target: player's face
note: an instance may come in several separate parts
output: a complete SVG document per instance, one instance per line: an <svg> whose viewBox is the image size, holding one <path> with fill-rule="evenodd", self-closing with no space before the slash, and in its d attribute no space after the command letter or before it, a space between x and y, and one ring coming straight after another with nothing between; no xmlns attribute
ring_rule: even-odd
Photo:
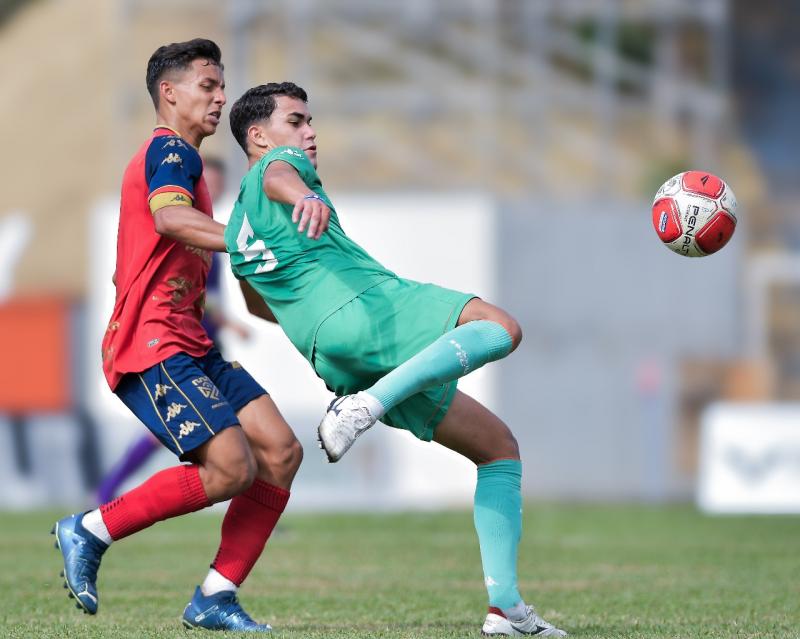
<svg viewBox="0 0 800 639"><path fill-rule="evenodd" d="M316 134L311 125L312 118L306 103L299 99L286 96L275 96L276 107L269 119L264 125L264 134L271 148L282 146L291 146L300 148L305 152L313 166L317 168L317 148L315 142Z"/></svg>
<svg viewBox="0 0 800 639"><path fill-rule="evenodd" d="M190 68L177 75L171 83L177 120L176 124L179 131L197 146L203 138L214 134L220 121L223 107L226 102L224 78L223 73L219 67L204 59L197 59L192 62Z"/></svg>

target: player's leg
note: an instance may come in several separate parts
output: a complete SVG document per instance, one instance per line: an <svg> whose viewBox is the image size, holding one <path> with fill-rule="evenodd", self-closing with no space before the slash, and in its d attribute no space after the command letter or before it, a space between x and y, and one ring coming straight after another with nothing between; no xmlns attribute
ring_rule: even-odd
<svg viewBox="0 0 800 639"><path fill-rule="evenodd" d="M539 617L531 606L527 606L519 593L517 579L517 558L522 526L521 474L522 469L517 442L505 423L474 399L457 391L449 409L434 431L434 441L465 456L477 465L477 481L474 500L474 523L478 535L484 575L489 598L489 612L483 627L483 634L494 635L532 634L539 636L562 636L566 634Z"/></svg>
<svg viewBox="0 0 800 639"><path fill-rule="evenodd" d="M464 376L488 363L505 357L513 351L521 341L522 335L518 324L508 313L477 298L472 298L463 308L455 328L446 332L427 347L393 370L363 392L367 395L374 398L380 403L375 406L378 419L384 413L411 396L427 388L444 384Z"/></svg>
<svg viewBox="0 0 800 639"><path fill-rule="evenodd" d="M80 608L92 615L97 611L98 601L95 583L101 557L111 543L148 527L158 521L195 511L241 492L252 483L256 470L256 464L245 435L230 407L225 404L213 410L190 381L201 373L194 359L179 353L142 373L125 376L117 389L118 395L163 443L182 459L193 462L160 471L136 488L88 513L72 515L57 522L53 530L64 559L64 577L71 596L75 597Z"/></svg>
<svg viewBox="0 0 800 639"><path fill-rule="evenodd" d="M518 323L506 312L479 299L455 293L454 301L461 304L454 327L440 334L434 341L394 368L362 392L334 400L319 428L320 442L330 461L335 462L346 452L358 436L369 428L387 412L410 397L426 389L442 385L458 379L490 362L506 357L520 343L522 336ZM418 296L420 317L437 313L424 308L430 294L421 287ZM449 293L444 289L434 288L443 293Z"/></svg>
<svg viewBox="0 0 800 639"><path fill-rule="evenodd" d="M97 491L97 503L102 504L110 501L115 497L120 486L144 464L160 446L159 440L149 433L140 437L127 449L120 460L102 480Z"/></svg>
<svg viewBox="0 0 800 639"><path fill-rule="evenodd" d="M223 521L221 543L208 575L201 587L203 594L208 595L224 590L236 591L245 580L260 556L289 500L291 483L302 459L302 448L270 397L263 395L246 405L238 414L257 463L256 479L247 490L232 499Z"/></svg>
<svg viewBox="0 0 800 639"><path fill-rule="evenodd" d="M256 476L251 486L232 499L223 520L220 546L207 576L184 611L184 625L221 629L250 630L269 629L253 623L240 606L234 611L232 599L260 556L289 499L289 489L302 459L302 448L272 400L247 372L237 364L225 361L213 350L203 361L209 379L202 382L207 392L213 393L212 381L237 412L237 416L246 436L256 464ZM215 605L226 612L225 619L203 613ZM231 621L231 612L235 612L235 625Z"/></svg>

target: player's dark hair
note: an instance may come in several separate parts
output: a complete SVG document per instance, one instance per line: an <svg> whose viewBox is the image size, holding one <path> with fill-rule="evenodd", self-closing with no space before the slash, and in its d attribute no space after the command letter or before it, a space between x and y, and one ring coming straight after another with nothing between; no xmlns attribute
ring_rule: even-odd
<svg viewBox="0 0 800 639"><path fill-rule="evenodd" d="M152 55L148 62L146 76L146 87L157 110L159 103L159 82L168 71L175 70L185 70L189 69L193 60L204 59L223 70L224 66L221 61L221 51L217 44L207 39L197 38L189 41L174 43L159 47Z"/></svg>
<svg viewBox="0 0 800 639"><path fill-rule="evenodd" d="M231 130L238 143L247 155L247 130L253 123L269 119L276 107L275 96L285 96L302 100L304 102L308 102L308 96L304 89L291 82L282 82L280 83L270 83L254 87L245 92L233 105L229 115Z"/></svg>

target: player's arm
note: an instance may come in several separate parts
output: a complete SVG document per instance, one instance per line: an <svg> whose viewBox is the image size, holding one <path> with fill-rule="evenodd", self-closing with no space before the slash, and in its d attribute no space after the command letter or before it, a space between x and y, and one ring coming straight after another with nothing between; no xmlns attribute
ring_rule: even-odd
<svg viewBox="0 0 800 639"><path fill-rule="evenodd" d="M245 301L248 310L251 314L270 322L277 323L277 320L269 307L262 297L244 280L240 280L240 285Z"/></svg>
<svg viewBox="0 0 800 639"><path fill-rule="evenodd" d="M203 166L198 151L178 136L161 136L153 139L146 153L145 168L149 190L148 201L156 232L170 239L205 250L225 251L224 232L225 227L203 212L195 208L195 190L202 175Z"/></svg>
<svg viewBox="0 0 800 639"><path fill-rule="evenodd" d="M292 223L298 223L298 232L302 232L308 227L307 237L317 239L328 229L330 210L326 203L307 186L295 168L287 162L278 160L270 163L264 173L263 184L264 192L270 200L294 206L292 213Z"/></svg>
<svg viewBox="0 0 800 639"><path fill-rule="evenodd" d="M180 205L169 205L156 209L153 213L156 232L165 237L202 249L224 252L226 248L224 237L225 226L198 210L190 206Z"/></svg>

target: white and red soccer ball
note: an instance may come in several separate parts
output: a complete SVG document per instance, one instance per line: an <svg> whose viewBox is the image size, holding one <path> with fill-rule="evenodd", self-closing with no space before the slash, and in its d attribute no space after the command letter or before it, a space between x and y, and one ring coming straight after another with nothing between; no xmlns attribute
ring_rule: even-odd
<svg viewBox="0 0 800 639"><path fill-rule="evenodd" d="M735 231L737 220L736 214L737 200L729 186L720 178L710 173L699 171L686 171L675 176L662 185L656 194L652 207L652 219L655 230L662 242L675 253L689 257L702 257L717 252L726 245Z"/></svg>

